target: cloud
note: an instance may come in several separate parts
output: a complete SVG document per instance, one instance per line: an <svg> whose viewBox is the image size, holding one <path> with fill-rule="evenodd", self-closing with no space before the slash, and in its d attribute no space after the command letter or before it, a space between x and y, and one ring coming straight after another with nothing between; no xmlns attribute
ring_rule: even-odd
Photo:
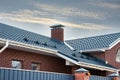
<svg viewBox="0 0 120 80"><path fill-rule="evenodd" d="M69 7L65 6L65 7L56 6L45 4L40 4L36 3L33 5L37 8L46 12L49 12L49 14L56 14L64 16L73 16L82 17L86 17L94 19L99 19L100 20L105 18L104 14L105 15L106 14L95 12L89 11L87 10L83 10L79 8Z"/></svg>
<svg viewBox="0 0 120 80"><path fill-rule="evenodd" d="M118 4L106 3L102 3L101 6L109 8L117 9L120 8L120 5Z"/></svg>
<svg viewBox="0 0 120 80"><path fill-rule="evenodd" d="M120 9L120 5L118 4L113 3L105 2L96 1L95 3L91 3L91 4L101 7L113 9Z"/></svg>
<svg viewBox="0 0 120 80"><path fill-rule="evenodd" d="M110 29L108 27L101 25L94 24L92 23L88 23L78 24L64 21L56 19L50 18L43 18L38 16L41 12L34 10L35 11L27 10L21 10L17 11L13 11L12 13L0 13L0 19L4 19L16 21L20 22L35 23L44 25L49 26L55 24L62 24L69 27L73 27L78 28L90 30L97 30Z"/></svg>

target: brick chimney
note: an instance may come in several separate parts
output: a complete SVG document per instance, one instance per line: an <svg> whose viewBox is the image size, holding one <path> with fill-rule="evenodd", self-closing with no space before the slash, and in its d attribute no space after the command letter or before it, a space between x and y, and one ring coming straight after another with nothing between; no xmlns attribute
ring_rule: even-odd
<svg viewBox="0 0 120 80"><path fill-rule="evenodd" d="M60 25L56 25L50 26L51 30L51 38L53 38L60 41L64 42L64 31L63 27L65 26L58 24Z"/></svg>

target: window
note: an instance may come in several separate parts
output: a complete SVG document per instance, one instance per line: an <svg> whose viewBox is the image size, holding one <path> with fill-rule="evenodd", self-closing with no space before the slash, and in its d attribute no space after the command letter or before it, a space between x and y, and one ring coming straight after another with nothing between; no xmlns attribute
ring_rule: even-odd
<svg viewBox="0 0 120 80"><path fill-rule="evenodd" d="M12 61L12 68L21 69L22 68L22 64L21 61L13 60Z"/></svg>
<svg viewBox="0 0 120 80"><path fill-rule="evenodd" d="M39 70L40 68L40 64L36 63L32 63L31 66L32 70Z"/></svg>
<svg viewBox="0 0 120 80"><path fill-rule="evenodd" d="M116 57L116 61L119 62L120 62L120 49L118 49Z"/></svg>

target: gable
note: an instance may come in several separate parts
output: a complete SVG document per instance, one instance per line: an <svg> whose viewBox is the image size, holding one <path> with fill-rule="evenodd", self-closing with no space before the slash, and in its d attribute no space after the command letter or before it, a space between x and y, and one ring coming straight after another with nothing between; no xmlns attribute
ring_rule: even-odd
<svg viewBox="0 0 120 80"><path fill-rule="evenodd" d="M118 68L120 68L120 62L118 62L116 61L117 55L117 53L120 48L120 41L118 44L113 47L109 50L106 50L105 53L105 58L108 62L110 64Z"/></svg>

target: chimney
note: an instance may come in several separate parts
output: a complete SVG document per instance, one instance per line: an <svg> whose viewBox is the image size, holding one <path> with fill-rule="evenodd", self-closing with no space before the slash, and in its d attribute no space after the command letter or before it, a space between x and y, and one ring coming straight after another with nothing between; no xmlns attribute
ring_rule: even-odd
<svg viewBox="0 0 120 80"><path fill-rule="evenodd" d="M64 42L64 31L63 27L65 26L58 24L60 25L56 25L50 26L51 30L51 38L53 38L60 41Z"/></svg>

